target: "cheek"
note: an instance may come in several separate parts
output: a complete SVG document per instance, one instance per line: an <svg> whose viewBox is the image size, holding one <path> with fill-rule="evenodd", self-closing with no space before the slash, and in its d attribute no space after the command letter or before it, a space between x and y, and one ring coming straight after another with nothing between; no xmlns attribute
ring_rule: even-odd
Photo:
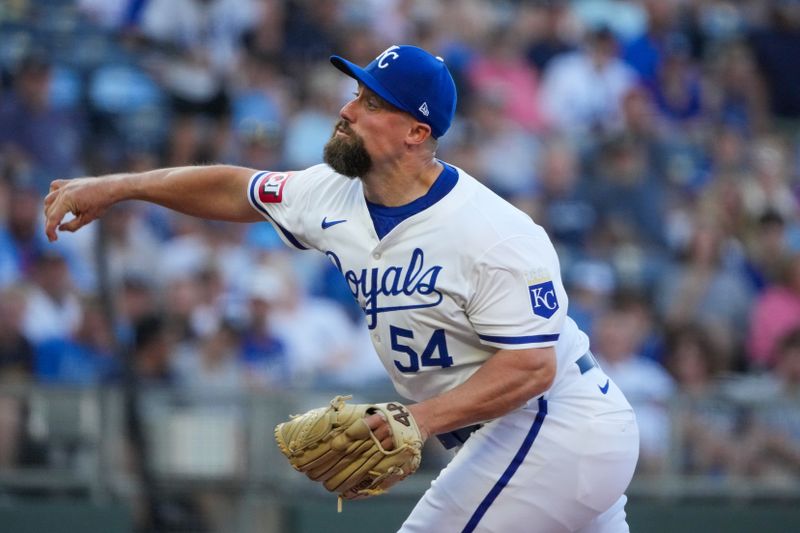
<svg viewBox="0 0 800 533"><path fill-rule="evenodd" d="M361 127L356 131L356 135L360 138L366 151L373 157L377 156L385 152L387 143L382 131L371 124L360 124Z"/></svg>
<svg viewBox="0 0 800 533"><path fill-rule="evenodd" d="M404 150L404 145L403 141L405 133L407 129L405 125L399 123L396 120L388 119L363 124L363 130L359 132L363 139L365 148L371 157L379 159L383 157L395 157Z"/></svg>

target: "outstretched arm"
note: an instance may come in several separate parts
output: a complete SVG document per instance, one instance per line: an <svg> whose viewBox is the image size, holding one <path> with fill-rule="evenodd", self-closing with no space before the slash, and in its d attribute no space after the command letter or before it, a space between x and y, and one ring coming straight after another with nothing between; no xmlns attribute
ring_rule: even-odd
<svg viewBox="0 0 800 533"><path fill-rule="evenodd" d="M246 196L247 183L255 170L235 166L215 165L211 166L193 166L159 169L141 173L125 173L102 176L53 181L44 203L46 220L45 231L50 241L57 240L57 230L73 232L101 216L111 205L124 200L142 200L158 204L182 213L204 218L240 222L254 222L264 220L250 205ZM72 213L76 217L62 224L62 220L67 213Z"/></svg>

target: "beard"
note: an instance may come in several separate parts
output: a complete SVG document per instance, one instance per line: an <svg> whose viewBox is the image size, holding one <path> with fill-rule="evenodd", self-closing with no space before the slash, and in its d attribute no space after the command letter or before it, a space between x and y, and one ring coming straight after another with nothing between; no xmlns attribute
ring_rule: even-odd
<svg viewBox="0 0 800 533"><path fill-rule="evenodd" d="M324 147L323 155L324 161L338 173L351 178L363 177L372 168L372 160L365 148L363 139L354 133L346 121L341 120L336 123L333 134ZM337 136L336 131L343 131L348 136Z"/></svg>

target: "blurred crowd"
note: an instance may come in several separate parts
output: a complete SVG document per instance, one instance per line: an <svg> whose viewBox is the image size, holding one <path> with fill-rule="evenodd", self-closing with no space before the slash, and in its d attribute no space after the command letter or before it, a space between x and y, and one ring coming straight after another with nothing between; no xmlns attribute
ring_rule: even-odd
<svg viewBox="0 0 800 533"><path fill-rule="evenodd" d="M351 388L386 383L383 368L371 348L361 313L337 271L319 254L289 252L269 224L237 225L193 219L137 202L114 206L100 222L48 245L42 230L42 199L52 179L218 161L268 170L302 169L319 162L339 109L355 89L352 81L329 66L327 57L335 52L364 65L391 43L414 43L444 57L458 84L457 118L436 155L468 171L544 225L558 249L572 316L592 339L594 354L637 409L642 433L642 472L660 472L675 462L674 442L680 442L680 472L723 477L750 476L796 484L800 478L800 412L792 407L759 409L759 402L791 402L800 392L800 4L792 0L460 0L7 0L0 9L0 381L91 385L119 383L172 387L206 393L328 385ZM677 399L689 406L676 417L671 411ZM0 402L0 426L13 417Z"/></svg>

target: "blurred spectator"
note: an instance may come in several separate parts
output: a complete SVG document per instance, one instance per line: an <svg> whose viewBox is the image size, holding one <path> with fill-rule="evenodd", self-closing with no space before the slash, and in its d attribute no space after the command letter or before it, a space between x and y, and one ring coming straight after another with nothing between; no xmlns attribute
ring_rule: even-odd
<svg viewBox="0 0 800 533"><path fill-rule="evenodd" d="M74 290L64 256L53 247L40 249L34 262L32 277L33 283L28 292L25 313L23 317L23 330L25 335L32 343L37 344L53 338L66 339L76 332L81 323L83 311L79 297Z"/></svg>
<svg viewBox="0 0 800 533"><path fill-rule="evenodd" d="M247 122L240 125L239 131L235 132L236 140L235 149L225 158L230 162L237 165L257 169L263 169L274 170L287 168L282 159L282 151L281 136L276 129L277 124L260 124L253 122Z"/></svg>
<svg viewBox="0 0 800 533"><path fill-rule="evenodd" d="M679 471L683 474L721 477L733 475L737 470L736 450L736 434L738 430L740 408L732 402L719 395L719 378L729 357L720 353L710 337L698 326L688 325L670 329L666 332L664 363L675 380L680 400L673 411L677 441L673 443L679 454Z"/></svg>
<svg viewBox="0 0 800 533"><path fill-rule="evenodd" d="M713 132L708 150L711 161L711 172L715 175L710 179L717 181L727 179L737 182L744 181L751 168L751 153L748 149L748 140L742 130L734 127L724 126Z"/></svg>
<svg viewBox="0 0 800 533"><path fill-rule="evenodd" d="M32 374L33 350L29 342L22 336L19 321L24 303L24 295L17 289L0 290L0 385L5 387L29 383ZM15 394L10 394L0 394L0 471L13 466L17 461L21 437L23 433L23 415L21 401Z"/></svg>
<svg viewBox="0 0 800 533"><path fill-rule="evenodd" d="M33 229L28 225L20 225L13 220L19 216L12 217L13 214L18 212L15 206L15 200L19 193L6 181L0 180L0 287L6 287L12 284L21 282L25 274L29 274L33 246L31 242L33 235ZM21 238L28 245L23 248L17 240Z"/></svg>
<svg viewBox="0 0 800 533"><path fill-rule="evenodd" d="M25 314L26 296L23 290L18 287L11 287L0 290L0 383L26 383L32 376L34 361L34 353L33 346L23 333L22 320Z"/></svg>
<svg viewBox="0 0 800 533"><path fill-rule="evenodd" d="M657 289L656 303L666 325L697 324L706 329L713 338L726 353L733 353L733 348L743 341L746 330L748 316L753 295L751 286L745 274L744 265L741 258L721 232L718 224L712 221L696 220L692 238L683 252L683 260L677 262L668 269ZM730 369L733 361L726 363Z"/></svg>
<svg viewBox="0 0 800 533"><path fill-rule="evenodd" d="M19 280L21 275L17 252L9 226L9 213L11 206L11 192L12 188L10 183L4 179L0 178L0 288L3 288ZM2 165L2 158L0 158L0 165Z"/></svg>
<svg viewBox="0 0 800 533"><path fill-rule="evenodd" d="M569 296L569 315L590 338L594 336L594 325L597 318L603 314L611 304L616 284L613 269L606 263L595 260L581 260L574 263L570 269L568 278Z"/></svg>
<svg viewBox="0 0 800 533"><path fill-rule="evenodd" d="M780 145L765 140L755 144L753 151L753 178L741 183L743 203L745 210L752 220L756 220L765 213L771 211L775 212L787 220L795 220L800 214L800 205L797 198L789 186L788 163Z"/></svg>
<svg viewBox="0 0 800 533"><path fill-rule="evenodd" d="M286 22L284 38L284 53L287 59L286 64L291 66L300 74L304 67L311 63L327 60L330 51L335 49L339 36L337 25L341 22L339 15L340 6L338 0L293 0L286 3Z"/></svg>
<svg viewBox="0 0 800 533"><path fill-rule="evenodd" d="M770 367L776 363L776 356L775 351L781 338L794 329L800 327L800 253L796 253L792 256L785 258L782 273L778 283L766 289L755 301L749 331L748 341L749 359L757 367Z"/></svg>
<svg viewBox="0 0 800 533"><path fill-rule="evenodd" d="M771 394L761 399L769 401L769 408L753 407L748 425L740 438L741 442L739 454L740 470L746 475L760 480L772 486L794 487L800 471L800 412L797 408L800 389L800 329L795 329L786 333L777 344L773 353L775 365L773 376L774 388Z"/></svg>
<svg viewBox="0 0 800 533"><path fill-rule="evenodd" d="M257 15L257 21L243 34L243 45L249 54L260 58L273 57L278 57L283 50L285 39L287 2L283 0L261 0Z"/></svg>
<svg viewBox="0 0 800 533"><path fill-rule="evenodd" d="M121 346L130 348L134 345L135 326L140 320L149 315L156 313L159 305L154 288L155 286L146 279L128 275L121 283L116 302L117 307L116 314L118 322L115 326L115 333Z"/></svg>
<svg viewBox="0 0 800 533"><path fill-rule="evenodd" d="M77 7L80 12L95 24L101 27L113 30L122 29L138 25L141 15L141 10L149 3L145 0L77 0Z"/></svg>
<svg viewBox="0 0 800 533"><path fill-rule="evenodd" d="M704 99L704 94L699 71L690 56L689 43L684 41L675 41L666 51L657 74L656 80L651 89L653 93L656 106L663 117L675 127L689 128L695 127L700 118L705 104Z"/></svg>
<svg viewBox="0 0 800 533"><path fill-rule="evenodd" d="M750 35L750 42L753 48L759 68L763 75L767 86L772 113L781 118L788 119L800 119L800 71L796 67L793 59L800 54L800 7L794 2L771 2L767 8L770 12L770 19L765 26L755 28Z"/></svg>
<svg viewBox="0 0 800 533"><path fill-rule="evenodd" d="M247 323L242 336L242 356L249 384L257 388L284 387L290 378L290 365L284 343L272 330L271 317L274 306L279 304L284 292L279 274L268 268L263 267L254 271L248 285L249 292L248 296L249 304Z"/></svg>
<svg viewBox="0 0 800 533"><path fill-rule="evenodd" d="M216 221L205 221L183 215L172 215L171 219L173 223L174 236L161 245L158 269L159 283L168 283L177 282L199 275L205 271L211 270L219 273L225 286L234 289L241 289L240 285L250 271L251 251L245 248L243 244L247 228L243 225Z"/></svg>
<svg viewBox="0 0 800 533"><path fill-rule="evenodd" d="M73 177L81 173L81 136L85 134L83 120L77 110L52 106L51 99L52 66L45 54L36 52L23 58L15 71L13 91L3 97L0 108L0 153L4 152L16 174L29 179L39 192L46 191L52 179Z"/></svg>
<svg viewBox="0 0 800 533"><path fill-rule="evenodd" d="M252 263L253 253L244 244L245 235L247 230L246 225L223 222L207 222L203 226L209 257L207 263L201 267L201 271L204 275L203 285L207 293L205 300L206 305L227 315L228 311L226 290L233 289L241 291L245 280L252 270Z"/></svg>
<svg viewBox="0 0 800 533"><path fill-rule="evenodd" d="M551 139L544 144L542 154L539 159L539 167L537 179L538 189L536 196L537 209L533 219L545 228L550 236L557 243L568 247L574 252L583 249L597 220L597 214L589 196L585 182L582 178L580 164L576 147L568 139Z"/></svg>
<svg viewBox="0 0 800 533"><path fill-rule="evenodd" d="M785 259L789 254L788 224L779 214L767 210L752 227L745 243L748 257L748 271L754 286L759 292L771 285L779 283L781 272Z"/></svg>
<svg viewBox="0 0 800 533"><path fill-rule="evenodd" d="M661 133L651 94L642 87L636 86L629 89L624 95L621 103L622 123L624 135L643 145L643 148L650 149L650 145L660 140Z"/></svg>
<svg viewBox="0 0 800 533"><path fill-rule="evenodd" d="M695 136L676 135L657 110L653 95L643 87L637 86L628 91L624 96L622 102L622 117L623 125L620 136L633 146L641 153L649 171L664 189L665 197L662 201L668 217L673 209L683 209L687 195L693 195L696 189L704 185L704 165L706 161L703 151L696 143ZM668 226L662 233L668 237L671 230Z"/></svg>
<svg viewBox="0 0 800 533"><path fill-rule="evenodd" d="M774 352L775 366L774 373L778 377L780 384L779 388L782 395L787 398L796 399L800 398L800 328L795 328L789 330L781 336L775 348ZM794 433L795 438L800 439L800 426Z"/></svg>
<svg viewBox="0 0 800 533"><path fill-rule="evenodd" d="M685 40L684 36L679 32L678 23L679 12L674 2L663 0L644 0L642 3L646 11L647 19L647 24L645 32L626 43L623 48L622 56L627 63L633 67L647 86L652 90L658 85L658 79L667 51L675 40Z"/></svg>
<svg viewBox="0 0 800 533"><path fill-rule="evenodd" d="M289 169L305 168L322 162L322 149L331 135L332 125L336 122L339 110L346 100L341 95L339 89L342 80L331 74L330 69L314 69L310 77L305 98L300 98L298 103L300 107L288 120L286 127L283 160ZM347 86L352 92L356 89L355 85L348 79ZM348 93L347 101L352 96Z"/></svg>
<svg viewBox="0 0 800 533"><path fill-rule="evenodd" d="M675 381L679 392L689 397L701 398L712 395L716 389L716 380L727 370L726 363L730 357L721 353L719 348L713 343L713 339L698 325L690 324L668 329L664 335L665 342L663 359L665 367L670 373Z"/></svg>
<svg viewBox="0 0 800 533"><path fill-rule="evenodd" d="M155 282L156 273L153 268L153 258L158 256L161 244L153 230L147 222L138 206L132 203L121 203L112 207L103 217L106 259L108 267L109 282L115 287L121 286L123 279L130 277ZM99 225L86 228L88 232L84 234L79 232L70 236L69 242L86 263L80 266L84 276L90 279L90 283L82 286L95 288L97 263L95 262Z"/></svg>
<svg viewBox="0 0 800 533"><path fill-rule="evenodd" d="M527 59L540 73L544 71L552 59L561 54L572 52L575 48L577 24L571 12L569 2L561 0L549 0L545 2L538 2L531 5L521 5L519 16L523 21L524 35L529 36L526 55Z"/></svg>
<svg viewBox="0 0 800 533"><path fill-rule="evenodd" d="M174 362L176 385L185 390L204 395L233 395L246 389L245 373L242 364L240 331L232 322L224 321L214 330L208 332L196 342L185 346L176 353Z"/></svg>
<svg viewBox="0 0 800 533"><path fill-rule="evenodd" d="M692 208L695 213L691 218L701 216L713 220L721 233L729 238L745 240L751 228L751 219L745 210L742 183L752 178L750 174L751 165L748 150L748 142L741 133L728 127L714 132L711 142L709 174L701 178L697 183L689 184L688 191L696 191L691 197L694 201ZM682 242L675 242L677 249L685 246L688 242L691 232L685 232ZM694 222L689 222L687 229L694 226Z"/></svg>
<svg viewBox="0 0 800 533"><path fill-rule="evenodd" d="M159 283L165 283L177 278L185 277L189 274L196 274L211 262L211 248L209 242L209 232L207 227L214 223L185 215L168 212L167 216L171 231L169 238L161 244L159 255L157 259L159 278Z"/></svg>
<svg viewBox="0 0 800 533"><path fill-rule="evenodd" d="M759 70L751 49L744 43L737 42L722 47L710 65L712 83L706 84L712 93L706 101L710 104L713 120L745 132L763 134L769 126L769 113L766 89L763 78Z"/></svg>
<svg viewBox="0 0 800 533"><path fill-rule="evenodd" d="M20 446L20 440L23 434L23 419L21 411L22 407L18 398L13 395L0 393L0 471L13 467L17 462Z"/></svg>
<svg viewBox="0 0 800 533"><path fill-rule="evenodd" d="M627 237L640 244L662 245L664 241L665 213L666 210L664 188L655 173L647 152L640 150L631 137L615 136L601 146L599 159L593 167L596 173L590 186L590 199L597 212L599 221L610 229L611 233L620 238Z"/></svg>
<svg viewBox="0 0 800 533"><path fill-rule="evenodd" d="M226 288L230 285L225 283L222 274L216 265L208 265L197 274L197 286L199 293L196 305L191 318L193 331L204 337L208 337L219 330L227 320L227 311L226 307L227 299ZM234 328L233 323L230 328Z"/></svg>
<svg viewBox="0 0 800 533"><path fill-rule="evenodd" d="M43 240L37 230L41 214L39 204L40 198L35 189L28 186L15 186L11 185L7 187L0 186L0 190L7 191L7 212L0 229L0 254L3 258L2 275L1 280L4 286L14 282L18 283L32 274L34 258Z"/></svg>
<svg viewBox="0 0 800 533"><path fill-rule="evenodd" d="M674 383L666 370L657 363L640 355L639 350L647 334L648 321L638 305L616 305L599 316L596 320L592 342L593 350L602 368L626 396L636 413L640 434L640 453L638 471L645 473L663 472L668 458L670 427L667 405L674 392Z"/></svg>
<svg viewBox="0 0 800 533"><path fill-rule="evenodd" d="M200 285L200 272L193 272L183 277L178 277L168 280L162 289L164 297L162 304L164 312L164 318L167 322L170 333L176 342L181 345L193 343L197 338L212 329L214 324L200 320L196 320L197 313L200 308L202 293Z"/></svg>
<svg viewBox="0 0 800 533"><path fill-rule="evenodd" d="M112 286L116 287L120 286L124 278L135 278L154 283L158 274L153 268L154 258L158 257L161 243L144 219L137 204L130 203L113 206L105 215L103 219L106 243L106 253L110 282ZM90 242L91 247L97 246L94 242ZM87 250L86 256L93 255Z"/></svg>
<svg viewBox="0 0 800 533"><path fill-rule="evenodd" d="M272 333L285 344L292 378L291 382L292 386L309 386L333 377L338 373L346 374L352 371L351 360L357 352L354 337L354 328L347 315L341 308L332 302L307 295L292 272L284 267L279 272L281 289L279 298L273 307L270 316Z"/></svg>
<svg viewBox="0 0 800 533"><path fill-rule="evenodd" d="M537 73L525 62L519 39L511 28L499 27L494 29L488 41L485 52L477 54L469 65L467 75L473 91L485 95L500 102L500 116L506 121L531 132L540 132L544 127L544 116L541 108Z"/></svg>
<svg viewBox="0 0 800 533"><path fill-rule="evenodd" d="M178 165L205 160L219 160L228 139L230 108L229 81L239 59L239 43L243 35L257 20L257 4L251 0L151 0L143 10L141 28L144 35L154 43L161 56L156 64L157 74L170 94L174 114L169 162ZM211 128L204 128L199 121L204 118L211 122ZM208 133L207 138L202 138L204 133Z"/></svg>
<svg viewBox="0 0 800 533"><path fill-rule="evenodd" d="M359 0L348 2L339 2L337 9L340 14L340 21L344 27L338 29L337 34L356 33L370 38L374 35L380 37L380 44L376 44L378 48L385 43L408 43L413 30L413 26L419 11L424 8L418 7L419 2L406 0ZM352 50L345 50L344 54L350 54ZM351 57L362 57L358 55Z"/></svg>
<svg viewBox="0 0 800 533"><path fill-rule="evenodd" d="M617 57L617 40L609 28L597 28L587 36L585 49L556 57L550 63L544 74L542 89L542 107L547 112L549 121L559 130L571 134L589 134L593 132L613 131L619 129L621 120L621 103L624 94L637 83L637 74Z"/></svg>
<svg viewBox="0 0 800 533"><path fill-rule="evenodd" d="M116 356L112 328L107 314L98 301L89 300L82 304L83 311L80 324L72 335L64 338L56 337L44 341L36 347L36 377L39 382L75 385L92 386L117 380L121 375L121 365Z"/></svg>
<svg viewBox="0 0 800 533"><path fill-rule="evenodd" d="M475 172L477 176L481 176L487 186L514 203L518 200L532 200L536 187L536 175L537 161L540 149L537 139L526 132L518 125L508 120L504 112L505 102L497 95L490 92L480 92L475 95L469 110L470 128L474 128L474 138L470 144Z"/></svg>
<svg viewBox="0 0 800 533"><path fill-rule="evenodd" d="M7 387L17 385L24 385L30 382L33 376L34 356L33 347L23 334L21 321L26 303L23 291L17 287L0 289L0 387ZM0 470L14 465L17 459L23 423L22 406L19 398L14 394L0 394Z"/></svg>
<svg viewBox="0 0 800 533"><path fill-rule="evenodd" d="M172 362L173 340L166 321L157 313L144 316L136 322L134 329L134 338L131 359L134 380L139 386L152 387L171 385L175 383L175 375Z"/></svg>
<svg viewBox="0 0 800 533"><path fill-rule="evenodd" d="M265 56L249 54L244 59L232 98L233 135L225 159L237 164L257 169L279 170L286 168L283 162L282 129L294 104L290 94L292 88L288 80L281 72L278 56Z"/></svg>

